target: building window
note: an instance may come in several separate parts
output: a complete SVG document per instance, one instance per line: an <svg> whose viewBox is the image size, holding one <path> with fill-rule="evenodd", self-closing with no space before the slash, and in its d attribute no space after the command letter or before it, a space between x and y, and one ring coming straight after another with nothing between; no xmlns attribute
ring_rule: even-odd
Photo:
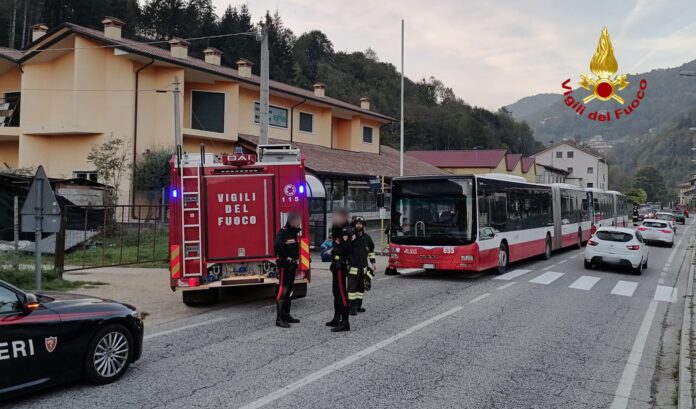
<svg viewBox="0 0 696 409"><path fill-rule="evenodd" d="M560 151L559 151L555 153L556 158L561 158L563 157L563 153Z"/></svg>
<svg viewBox="0 0 696 409"><path fill-rule="evenodd" d="M98 178L97 173L93 171L74 171L73 174L73 178L76 179L82 179L91 180L89 181L97 182Z"/></svg>
<svg viewBox="0 0 696 409"><path fill-rule="evenodd" d="M587 183L587 188L593 188L593 183Z"/></svg>
<svg viewBox="0 0 696 409"><path fill-rule="evenodd" d="M303 112L299 112L299 131L311 133L313 132L313 115L308 113Z"/></svg>
<svg viewBox="0 0 696 409"><path fill-rule="evenodd" d="M573 167L568 167L567 170L569 174L572 174L573 172Z"/></svg>
<svg viewBox="0 0 696 409"><path fill-rule="evenodd" d="M363 142L366 143L371 144L373 141L373 128L364 126L363 129Z"/></svg>
<svg viewBox="0 0 696 409"><path fill-rule="evenodd" d="M191 128L201 130L215 132L224 132L225 98L225 93L214 92L192 91L191 104Z"/></svg>
<svg viewBox="0 0 696 409"><path fill-rule="evenodd" d="M587 173L589 174L593 174L593 167L588 167L587 169Z"/></svg>
<svg viewBox="0 0 696 409"><path fill-rule="evenodd" d="M288 110L284 108L275 106L269 105L269 125L282 128L288 128ZM254 122L256 123L260 123L260 103L255 101Z"/></svg>
<svg viewBox="0 0 696 409"><path fill-rule="evenodd" d="M20 120L20 92L6 92L2 98L0 98L0 127L18 127Z"/></svg>
<svg viewBox="0 0 696 409"><path fill-rule="evenodd" d="M574 158L574 152L572 151L568 151L567 153L567 157L568 159L573 158Z"/></svg>

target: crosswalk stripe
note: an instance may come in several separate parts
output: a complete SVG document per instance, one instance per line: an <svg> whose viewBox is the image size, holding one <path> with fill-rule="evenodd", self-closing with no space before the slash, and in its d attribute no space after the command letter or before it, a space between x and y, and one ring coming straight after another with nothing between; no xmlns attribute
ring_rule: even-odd
<svg viewBox="0 0 696 409"><path fill-rule="evenodd" d="M672 302L673 303L677 301L677 297L678 289L673 287L658 285L655 292L654 299L656 301Z"/></svg>
<svg viewBox="0 0 696 409"><path fill-rule="evenodd" d="M568 287L570 288L582 290L590 290L600 279L599 277L589 276L582 276L579 278Z"/></svg>
<svg viewBox="0 0 696 409"><path fill-rule="evenodd" d="M521 276L528 273L532 271L533 270L523 269L518 269L501 275L496 277L494 277L494 279L501 280L511 280Z"/></svg>
<svg viewBox="0 0 696 409"><path fill-rule="evenodd" d="M549 271L545 273L544 273L537 277L530 280L528 282L533 283L547 285L551 283L559 278L564 275L564 273Z"/></svg>
<svg viewBox="0 0 696 409"><path fill-rule="evenodd" d="M624 296L631 297L636 289L639 283L634 282L619 280L613 289L612 288L611 294Z"/></svg>

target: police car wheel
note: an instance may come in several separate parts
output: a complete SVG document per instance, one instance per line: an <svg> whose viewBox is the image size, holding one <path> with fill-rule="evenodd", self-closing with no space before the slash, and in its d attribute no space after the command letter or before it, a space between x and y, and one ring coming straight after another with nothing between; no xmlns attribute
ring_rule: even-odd
<svg viewBox="0 0 696 409"><path fill-rule="evenodd" d="M130 364L132 359L134 343L130 332L121 325L116 324L109 325L99 330L93 339L88 350L85 372L87 380L96 384L105 384L113 382L121 377L126 371Z"/></svg>
<svg viewBox="0 0 696 409"><path fill-rule="evenodd" d="M308 285L306 283L298 284L293 285L292 298L296 299L297 298L302 298L306 297L307 293L307 286Z"/></svg>

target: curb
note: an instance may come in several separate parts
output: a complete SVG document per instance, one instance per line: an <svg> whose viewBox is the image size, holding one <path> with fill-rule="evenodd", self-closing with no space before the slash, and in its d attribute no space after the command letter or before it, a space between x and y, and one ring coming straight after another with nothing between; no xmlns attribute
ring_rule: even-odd
<svg viewBox="0 0 696 409"><path fill-rule="evenodd" d="M694 409L693 395L692 352L692 336L694 316L693 287L695 268L694 261L696 258L696 247L692 252L691 262L689 272L686 293L680 343L679 364L679 386L678 409Z"/></svg>

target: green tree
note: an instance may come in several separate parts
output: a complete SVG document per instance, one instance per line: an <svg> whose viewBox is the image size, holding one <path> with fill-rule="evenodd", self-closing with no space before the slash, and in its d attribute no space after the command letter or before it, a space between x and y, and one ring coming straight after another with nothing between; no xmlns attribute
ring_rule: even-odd
<svg viewBox="0 0 696 409"><path fill-rule="evenodd" d="M296 71L295 60L293 54L293 45L295 41L295 37L292 31L284 26L282 19L277 11L271 16L268 11L259 25L267 30L269 43L269 76L275 80L288 83L293 81L296 77L295 73Z"/></svg>
<svg viewBox="0 0 696 409"><path fill-rule="evenodd" d="M173 150L172 148L156 148L145 153L138 158L133 166L133 187L135 191L145 193L149 204L153 205L158 204L156 200L162 196L162 190L169 186L170 178L170 169L169 160L171 159ZM154 208L148 207L147 217L150 218L153 214Z"/></svg>
<svg viewBox="0 0 696 409"><path fill-rule="evenodd" d="M259 43L253 36L245 35L223 37L211 40L211 44L223 52L223 64L234 67L236 62L241 58L249 60L257 65L260 53L260 47ZM251 32L255 29L252 22L252 18L246 5L238 7L228 6L221 18L218 24L218 35Z"/></svg>
<svg viewBox="0 0 696 409"><path fill-rule="evenodd" d="M651 166L647 166L639 169L634 176L634 188L640 188L646 192L648 201L660 201L665 199L665 195L667 191L662 174L655 168Z"/></svg>
<svg viewBox="0 0 696 409"><path fill-rule="evenodd" d="M646 203L648 195L646 191L640 188L632 188L625 191L625 196L635 204L642 204Z"/></svg>
<svg viewBox="0 0 696 409"><path fill-rule="evenodd" d="M114 138L112 135L107 141L93 146L87 156L87 161L93 164L96 170L100 182L114 188L112 195L107 201L111 204L118 204L119 188L123 177L128 168L129 155L128 154L128 144L125 138Z"/></svg>
<svg viewBox="0 0 696 409"><path fill-rule="evenodd" d="M186 29L189 28L187 21L187 12L184 0L146 0L142 10L143 21L141 27L143 32L147 37L157 39L168 39L174 37L189 37Z"/></svg>
<svg viewBox="0 0 696 409"><path fill-rule="evenodd" d="M319 65L325 63L329 62L334 52L332 43L325 34L318 30L315 30L304 33L298 37L293 46L293 55L299 67L300 78L298 81L304 82L303 86L309 86L317 80Z"/></svg>

